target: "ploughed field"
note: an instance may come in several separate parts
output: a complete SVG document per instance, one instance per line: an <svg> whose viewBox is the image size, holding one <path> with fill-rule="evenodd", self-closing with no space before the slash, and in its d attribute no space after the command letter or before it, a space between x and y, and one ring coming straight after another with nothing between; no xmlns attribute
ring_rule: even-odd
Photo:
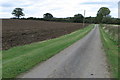
<svg viewBox="0 0 120 80"><path fill-rule="evenodd" d="M83 28L82 23L69 23L53 22L46 21L32 20L19 20L7 19L3 19L2 22L2 49L8 49L12 47L22 45L29 44L35 42L46 40L58 37L72 32L79 29ZM85 24L86 27L89 24Z"/></svg>

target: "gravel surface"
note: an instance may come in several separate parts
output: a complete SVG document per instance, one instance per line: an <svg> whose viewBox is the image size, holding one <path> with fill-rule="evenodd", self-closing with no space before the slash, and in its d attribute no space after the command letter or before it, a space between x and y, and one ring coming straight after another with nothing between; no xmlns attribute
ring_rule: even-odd
<svg viewBox="0 0 120 80"><path fill-rule="evenodd" d="M100 34L98 25L95 25L95 27L90 33L80 40L67 48L62 51L56 55L44 62L39 64L35 67L27 72L20 75L18 78L110 78L110 73L108 72L108 68L106 60L106 56L103 49L102 48L102 44L100 38Z"/></svg>

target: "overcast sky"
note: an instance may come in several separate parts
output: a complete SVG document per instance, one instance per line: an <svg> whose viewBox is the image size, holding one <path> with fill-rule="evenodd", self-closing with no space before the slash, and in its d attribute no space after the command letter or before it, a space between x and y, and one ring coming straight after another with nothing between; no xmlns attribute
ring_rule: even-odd
<svg viewBox="0 0 120 80"><path fill-rule="evenodd" d="M12 12L14 8L19 7L24 9L25 16L23 17L43 17L44 12L45 13L49 13L53 14L54 17L72 17L76 14L78 13L83 14L84 12L84 10L86 10L86 14L87 18L89 16L94 16L92 17L96 16L96 14L100 7L107 7L111 10L111 14L109 14L113 17L118 17L118 3L120 0L0 0L0 18L9 18L14 16L10 14L12 13L10 12Z"/></svg>

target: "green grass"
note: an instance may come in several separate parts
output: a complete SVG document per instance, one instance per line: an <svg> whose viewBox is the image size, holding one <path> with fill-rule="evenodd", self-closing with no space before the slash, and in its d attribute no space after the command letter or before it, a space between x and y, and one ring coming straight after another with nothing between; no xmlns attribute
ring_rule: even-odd
<svg viewBox="0 0 120 80"><path fill-rule="evenodd" d="M110 65L111 76L115 78L116 78L120 77L120 75L118 75L118 57L120 60L120 55L118 55L118 47L117 44L119 43L111 39L109 34L105 32L103 28L101 26L100 28L101 36L104 48L107 55L109 65ZM119 65L119 67L120 67L120 66Z"/></svg>
<svg viewBox="0 0 120 80"><path fill-rule="evenodd" d="M51 57L58 53L62 50L66 48L75 42L79 40L83 37L88 33L90 32L94 25L88 25L90 26L83 29L78 30L69 34L62 36L58 38L53 39L40 42L34 43L27 45L16 47L10 49L2 52L3 58L3 73L2 77L5 78L13 78L20 74L21 73L22 73L30 69L39 63L46 60Z"/></svg>

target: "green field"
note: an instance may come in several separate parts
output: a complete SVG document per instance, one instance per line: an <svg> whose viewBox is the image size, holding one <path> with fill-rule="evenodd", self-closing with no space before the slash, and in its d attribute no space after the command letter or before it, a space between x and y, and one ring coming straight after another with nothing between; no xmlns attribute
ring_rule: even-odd
<svg viewBox="0 0 120 80"><path fill-rule="evenodd" d="M79 40L83 37L93 29L94 25L89 25L88 27L81 29L66 35L62 36L58 38L53 39L40 42L34 43L27 45L16 47L10 49L2 52L3 58L3 73L2 77L5 78L11 78L15 77L21 73L22 73L29 70L30 69L39 63L46 60L51 57L58 53L69 46L75 42Z"/></svg>
<svg viewBox="0 0 120 80"><path fill-rule="evenodd" d="M107 56L109 65L110 65L110 69L109 69L111 73L111 77L117 78L120 77L120 74L118 77L118 59L120 59L120 55L118 53L118 41L114 40L108 31L105 30L108 30L103 27L106 27L102 25L102 27L100 27L101 36L104 48Z"/></svg>

